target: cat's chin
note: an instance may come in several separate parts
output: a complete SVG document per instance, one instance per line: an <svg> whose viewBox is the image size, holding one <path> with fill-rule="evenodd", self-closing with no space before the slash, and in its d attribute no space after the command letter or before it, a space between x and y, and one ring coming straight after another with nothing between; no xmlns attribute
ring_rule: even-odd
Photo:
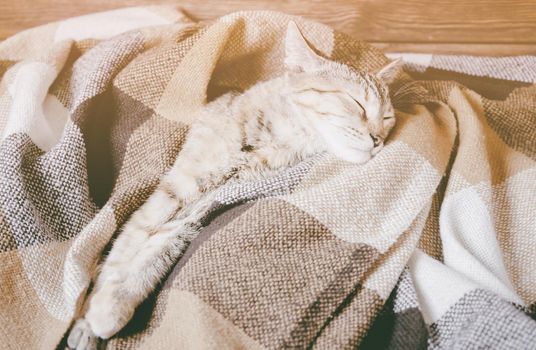
<svg viewBox="0 0 536 350"><path fill-rule="evenodd" d="M368 152L353 152L349 154L338 155L338 159L339 158L345 161L357 164L363 164L369 161L372 157L372 155Z"/></svg>

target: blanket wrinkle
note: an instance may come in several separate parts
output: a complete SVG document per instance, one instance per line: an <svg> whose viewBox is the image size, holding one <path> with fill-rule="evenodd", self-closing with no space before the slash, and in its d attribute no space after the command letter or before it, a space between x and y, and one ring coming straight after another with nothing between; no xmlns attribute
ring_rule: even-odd
<svg viewBox="0 0 536 350"><path fill-rule="evenodd" d="M403 54L406 74L391 87L397 123L383 151L362 167L321 154L263 180L227 183L219 189L201 232L159 288L140 306L129 326L107 342L106 349L276 349L280 348L363 349L531 349L536 343L536 81L534 56L490 57ZM197 23L173 7L153 6L122 9L78 17L30 29L0 42L0 336L0 349L64 349L65 335L89 286L98 261L128 216L144 202L181 149L196 112L209 100L229 91L241 92L256 82L273 78L283 73L283 37L288 22L294 19L311 45L325 57L371 72L389 62L385 55L373 47L313 21L272 11L241 11L207 23Z"/></svg>

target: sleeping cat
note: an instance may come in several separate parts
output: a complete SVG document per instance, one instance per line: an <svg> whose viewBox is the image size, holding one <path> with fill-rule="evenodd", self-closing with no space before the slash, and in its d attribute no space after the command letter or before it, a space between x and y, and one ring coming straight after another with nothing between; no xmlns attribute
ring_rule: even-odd
<svg viewBox="0 0 536 350"><path fill-rule="evenodd" d="M311 50L294 22L290 21L285 40L285 74L278 78L258 83L242 94L226 94L205 106L192 126L186 141L173 166L163 177L155 192L127 221L104 262L82 312L83 317L76 321L68 338L69 347L75 349L96 349L98 338L108 339L123 328L131 318L135 309L149 294L165 274L183 253L187 245L196 235L200 220L210 207L215 189L232 176L240 178L261 176L295 164L307 157L322 152L328 152L348 162L365 163L380 151L386 138L396 122L387 87L400 71L399 61L392 62L374 74L357 72L342 64L320 57Z"/></svg>

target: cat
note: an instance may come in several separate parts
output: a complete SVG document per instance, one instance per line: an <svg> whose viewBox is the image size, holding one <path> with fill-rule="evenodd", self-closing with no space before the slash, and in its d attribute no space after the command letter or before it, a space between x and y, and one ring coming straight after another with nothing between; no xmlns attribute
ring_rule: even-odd
<svg viewBox="0 0 536 350"><path fill-rule="evenodd" d="M317 153L326 152L348 162L365 163L381 150L385 140L395 123L394 109L390 101L388 87L401 71L400 61L393 61L375 73L358 72L345 65L321 57L310 48L295 23L291 21L288 26L285 39L285 73L278 78L258 83L241 94L231 93L224 95L209 103L200 111L174 164L164 176L153 194L127 221L102 266L81 313L83 317L76 320L68 337L68 346L73 349L82 350L96 349L100 339L110 338L125 326L132 316L136 307L146 298L185 250L187 245L197 234L199 222L210 207L215 189L231 177L244 178L258 177L293 165Z"/></svg>

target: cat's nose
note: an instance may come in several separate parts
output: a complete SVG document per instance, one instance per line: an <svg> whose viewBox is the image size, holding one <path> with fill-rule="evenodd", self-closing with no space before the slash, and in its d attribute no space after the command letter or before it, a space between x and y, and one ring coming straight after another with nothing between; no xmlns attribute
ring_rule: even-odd
<svg viewBox="0 0 536 350"><path fill-rule="evenodd" d="M374 147L376 147L382 144L382 139L379 137L372 134L370 134L370 138L371 137L373 141Z"/></svg>

